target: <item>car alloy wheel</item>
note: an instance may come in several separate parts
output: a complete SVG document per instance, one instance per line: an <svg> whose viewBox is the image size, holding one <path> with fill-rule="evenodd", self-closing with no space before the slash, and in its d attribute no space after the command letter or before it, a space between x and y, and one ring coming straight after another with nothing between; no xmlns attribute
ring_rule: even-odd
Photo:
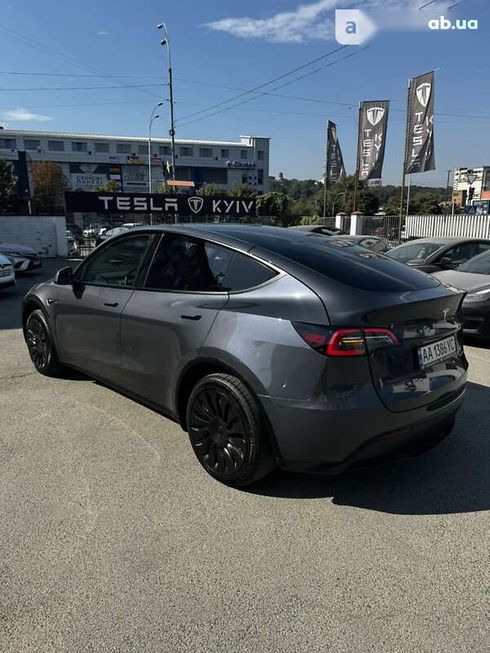
<svg viewBox="0 0 490 653"><path fill-rule="evenodd" d="M247 485L266 475L274 466L268 435L265 431L259 404L242 381L231 375L218 373L209 375L197 383L190 396L187 408L187 428L192 446L199 461L205 470L220 481L238 486Z"/></svg>
<svg viewBox="0 0 490 653"><path fill-rule="evenodd" d="M37 371L47 376L56 375L61 369L57 356L48 324L41 310L35 310L29 316L27 320L24 332L26 342L31 359Z"/></svg>

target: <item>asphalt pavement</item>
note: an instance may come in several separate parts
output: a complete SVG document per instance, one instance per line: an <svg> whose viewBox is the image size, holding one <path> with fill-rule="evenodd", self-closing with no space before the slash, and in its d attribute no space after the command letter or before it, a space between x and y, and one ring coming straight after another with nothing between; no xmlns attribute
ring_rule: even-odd
<svg viewBox="0 0 490 653"><path fill-rule="evenodd" d="M471 342L466 349L471 365L469 390L453 435L425 456L383 467L334 477L297 475L278 472L247 491L233 490L214 481L199 467L185 435L177 424L77 373L62 379L48 379L33 371L20 331L20 301L27 287L52 274L63 262L47 262L39 274L22 277L16 288L0 291L0 652L22 652L321 653L461 653L489 651L490 523L490 348Z"/></svg>

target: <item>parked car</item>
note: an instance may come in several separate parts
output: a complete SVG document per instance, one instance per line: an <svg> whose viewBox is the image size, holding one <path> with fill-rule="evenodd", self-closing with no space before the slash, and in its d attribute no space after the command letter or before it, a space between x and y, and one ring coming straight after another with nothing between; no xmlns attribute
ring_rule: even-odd
<svg viewBox="0 0 490 653"><path fill-rule="evenodd" d="M0 290L14 285L16 284L14 267L11 261L4 255L0 254Z"/></svg>
<svg viewBox="0 0 490 653"><path fill-rule="evenodd" d="M95 238L97 235L98 231L98 227L96 226L91 225L91 226L84 229L83 232L83 236L86 238Z"/></svg>
<svg viewBox="0 0 490 653"><path fill-rule="evenodd" d="M16 273L29 271L39 269L42 265L40 257L35 250L27 246L16 244L2 242L0 245L0 253L8 257L13 264Z"/></svg>
<svg viewBox="0 0 490 653"><path fill-rule="evenodd" d="M468 365L463 350L461 307L463 293L449 289L433 277L352 244L328 238L307 238L294 230L254 225L203 225L144 227L112 238L95 250L74 270L65 267L51 280L32 288L23 302L23 327L28 350L36 369L45 376L59 373L62 366L73 367L116 388L177 420L188 433L193 450L204 469L216 479L237 486L246 485L267 474L277 464L286 469L333 472L352 466L422 453L450 433L465 392Z"/></svg>
<svg viewBox="0 0 490 653"><path fill-rule="evenodd" d="M288 227L295 230L313 233L317 233L322 234L328 236L340 235L344 235L347 233L340 228L334 227L328 227L321 225L297 225L297 226Z"/></svg>
<svg viewBox="0 0 490 653"><path fill-rule="evenodd" d="M80 226L73 223L67 223L66 225L66 229L70 231L77 242L82 242L84 237L82 229Z"/></svg>
<svg viewBox="0 0 490 653"><path fill-rule="evenodd" d="M96 239L96 246L99 246L102 242L115 236L120 235L127 232L132 227L123 226L119 226L108 230L98 235Z"/></svg>
<svg viewBox="0 0 490 653"><path fill-rule="evenodd" d="M464 322L463 327L465 334L485 338L490 338L490 250L476 256L454 270L449 270L436 273L433 275L444 283L461 290L467 293L463 301Z"/></svg>
<svg viewBox="0 0 490 653"><path fill-rule="evenodd" d="M347 240L355 244L366 248L378 253L383 254L390 250L390 245L387 240L378 236L360 235L336 235L335 237L342 241Z"/></svg>
<svg viewBox="0 0 490 653"><path fill-rule="evenodd" d="M386 253L389 257L429 273L437 272L446 269L455 269L470 259L490 248L490 240L480 239L443 237L445 238L423 238L408 242L394 248Z"/></svg>
<svg viewBox="0 0 490 653"><path fill-rule="evenodd" d="M70 230L66 229L67 244L68 252L68 256L76 256L79 252L79 244L76 238Z"/></svg>

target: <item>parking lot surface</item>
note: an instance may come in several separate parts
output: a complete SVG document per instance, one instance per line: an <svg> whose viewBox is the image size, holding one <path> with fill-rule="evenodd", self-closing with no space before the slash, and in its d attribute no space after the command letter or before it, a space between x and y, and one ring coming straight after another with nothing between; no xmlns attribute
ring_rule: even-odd
<svg viewBox="0 0 490 653"><path fill-rule="evenodd" d="M181 653L388 652L482 652L490 650L489 610L490 564L490 349L475 342L466 347L471 366L468 394L453 435L431 452L419 458L376 469L330 477L277 473L246 491L233 490L214 481L201 469L180 426L80 374L51 380L36 373L29 360L20 329L20 301L29 286L51 275L63 262L48 261L39 274L22 277L16 288L0 291L0 652L164 652Z"/></svg>

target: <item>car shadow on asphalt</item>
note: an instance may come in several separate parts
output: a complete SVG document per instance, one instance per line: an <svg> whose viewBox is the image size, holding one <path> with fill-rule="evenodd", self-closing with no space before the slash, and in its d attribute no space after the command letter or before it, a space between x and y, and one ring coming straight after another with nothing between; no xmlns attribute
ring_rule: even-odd
<svg viewBox="0 0 490 653"><path fill-rule="evenodd" d="M337 476L294 474L279 470L246 490L251 493L280 498L314 499L330 497L334 504L350 506L402 515L427 515L463 513L490 509L490 387L469 383L467 397L458 417L455 429L449 437L429 452L418 457L364 470L345 472Z"/></svg>

